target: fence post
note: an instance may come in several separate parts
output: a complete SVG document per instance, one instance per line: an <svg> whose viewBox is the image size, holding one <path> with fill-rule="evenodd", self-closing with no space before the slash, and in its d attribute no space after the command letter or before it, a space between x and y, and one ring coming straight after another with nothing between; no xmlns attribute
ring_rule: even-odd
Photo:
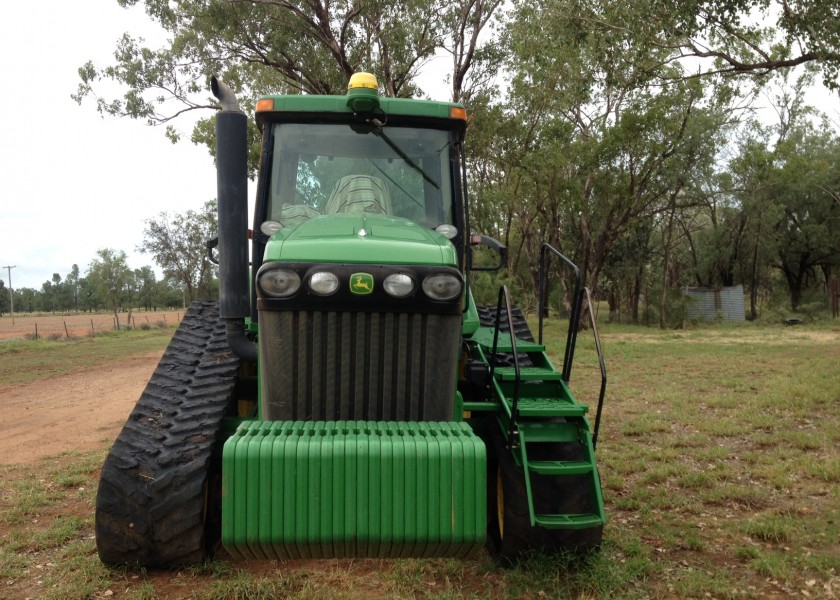
<svg viewBox="0 0 840 600"><path fill-rule="evenodd" d="M64 326L65 330L66 338L70 339L69 338L69 332L67 326L66 321L63 321Z"/></svg>

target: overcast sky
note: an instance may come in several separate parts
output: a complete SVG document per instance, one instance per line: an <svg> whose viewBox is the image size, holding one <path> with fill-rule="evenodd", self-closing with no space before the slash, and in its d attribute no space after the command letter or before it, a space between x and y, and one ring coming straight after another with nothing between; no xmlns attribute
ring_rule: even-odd
<svg viewBox="0 0 840 600"><path fill-rule="evenodd" d="M188 138L174 145L165 138L163 129L130 119L101 118L92 99L80 106L69 97L79 85L78 68L90 59L98 66L110 65L117 40L125 32L151 40L164 39L139 6L123 10L115 0L40 0L31 2L6 2L0 22L0 136L0 178L0 267L16 266L11 272L12 286L39 288L57 272L64 278L75 262L83 275L98 249L111 248L127 252L130 267L155 266L151 257L134 251L142 241L145 220L156 217L162 210L174 213L200 209L204 202L217 196L214 164L206 149L188 141L193 122L180 119L174 125ZM3 268L0 275L8 286L7 270ZM442 86L436 94L447 93Z"/></svg>
<svg viewBox="0 0 840 600"><path fill-rule="evenodd" d="M89 59L100 65L109 64L117 39L126 31L159 36L140 8L121 9L115 0L6 2L0 24L0 80L4 89L0 93L0 177L0 267L15 265L11 273L13 288L30 287L37 289L56 272L64 278L75 262L84 273L99 248L111 248L127 252L132 269L153 264L151 257L134 252L142 240L144 221L166 211L180 212L197 208L215 196L215 170L207 150L187 142L172 145L161 130L130 119L102 119L91 100L79 107L70 97L79 83L77 69ZM177 124L182 132L189 134L190 123ZM8 286L8 271L2 268L2 278Z"/></svg>
<svg viewBox="0 0 840 600"><path fill-rule="evenodd" d="M125 31L151 40L163 38L139 6L123 10L115 0L40 0L32 2L6 2L0 22L0 136L0 267L15 266L11 273L13 288L31 287L37 289L57 271L63 279L75 262L84 274L98 249L110 248L127 252L130 267L155 266L151 258L134 251L142 241L145 220L156 217L162 210L174 213L196 210L216 195L215 169L206 149L184 141L174 145L167 140L162 129L129 119L101 118L91 99L80 106L70 98L79 84L77 69L89 59L99 66L110 64L115 43ZM436 100L448 100L446 86L434 88L428 81L441 81L431 67L421 85ZM188 138L193 122L181 119L174 124ZM0 275L8 286L7 269L1 268Z"/></svg>

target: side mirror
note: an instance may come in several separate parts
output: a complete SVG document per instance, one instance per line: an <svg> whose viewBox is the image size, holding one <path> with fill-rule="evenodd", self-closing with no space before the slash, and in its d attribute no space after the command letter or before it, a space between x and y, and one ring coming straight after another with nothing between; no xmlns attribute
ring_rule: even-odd
<svg viewBox="0 0 840 600"><path fill-rule="evenodd" d="M219 260L214 254L213 250L218 247L219 243L219 239L217 235L215 238L209 239L205 241L205 245L208 251L208 258L210 262L216 265L219 265Z"/></svg>
<svg viewBox="0 0 840 600"><path fill-rule="evenodd" d="M486 246L498 253L499 257L499 264L491 266L473 266L473 254L471 247L469 251L469 268L473 271L497 271L506 264L507 253L507 249L505 245L491 237L480 235L474 235L470 237L470 245L473 246L481 245Z"/></svg>

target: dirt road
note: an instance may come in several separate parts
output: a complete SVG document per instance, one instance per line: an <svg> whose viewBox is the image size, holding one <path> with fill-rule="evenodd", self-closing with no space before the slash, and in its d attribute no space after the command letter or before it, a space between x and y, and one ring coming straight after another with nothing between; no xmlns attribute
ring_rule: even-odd
<svg viewBox="0 0 840 600"><path fill-rule="evenodd" d="M82 451L110 445L118 434L160 359L162 351L127 359L115 365L100 366L95 369L8 387L0 391L0 465L31 463L40 458L65 451L77 450Z"/></svg>

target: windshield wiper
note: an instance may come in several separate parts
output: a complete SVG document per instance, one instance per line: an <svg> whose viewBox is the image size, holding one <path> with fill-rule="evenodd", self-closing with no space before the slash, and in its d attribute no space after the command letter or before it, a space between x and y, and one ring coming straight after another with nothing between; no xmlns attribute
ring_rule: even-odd
<svg viewBox="0 0 840 600"><path fill-rule="evenodd" d="M372 119L371 122L374 126L372 133L383 139L396 154L412 168L416 170L425 180L439 190L441 185L425 172L425 170L417 164L399 147L390 138L384 131L382 124L376 119Z"/></svg>

